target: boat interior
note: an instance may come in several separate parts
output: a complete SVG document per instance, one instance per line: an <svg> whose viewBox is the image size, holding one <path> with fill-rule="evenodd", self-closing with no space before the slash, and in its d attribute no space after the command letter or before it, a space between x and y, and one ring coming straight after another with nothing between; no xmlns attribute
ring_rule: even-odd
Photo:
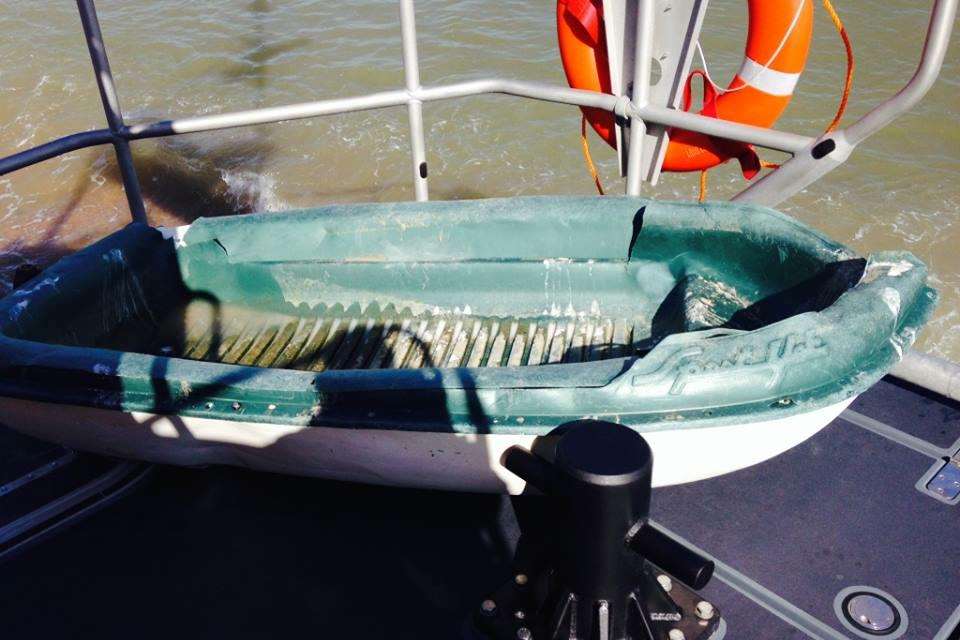
<svg viewBox="0 0 960 640"><path fill-rule="evenodd" d="M234 221L206 220L197 223L199 240L178 247L156 232L134 227L88 250L82 265L68 261L60 271L23 287L29 304L5 333L31 340L250 366L310 370L446 367L509 367L594 361L643 355L668 335L710 329L749 331L796 314L824 309L862 278L866 261L772 211L710 205L706 207L652 204L639 213L629 203L592 212L609 220L602 238L582 238L590 213L559 219L567 230L533 243L554 222L555 208L576 208L585 202L535 198L502 201L500 214L468 203L433 203L403 207L383 229L344 246L343 234L353 236L350 207L248 218L248 227ZM539 214L544 221L513 232L519 238L501 247L485 246L485 239L513 221ZM249 240L250 233L269 238L277 234L326 236L313 246ZM422 222L398 247L392 235L414 218ZM430 246L429 239L446 234L443 251ZM478 220L494 231L475 229ZM328 222L339 215L348 223Z"/></svg>

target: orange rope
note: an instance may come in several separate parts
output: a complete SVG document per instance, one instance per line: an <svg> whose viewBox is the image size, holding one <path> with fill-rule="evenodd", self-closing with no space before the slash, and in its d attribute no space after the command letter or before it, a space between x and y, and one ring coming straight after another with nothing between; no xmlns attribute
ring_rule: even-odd
<svg viewBox="0 0 960 640"><path fill-rule="evenodd" d="M835 116L826 129L824 133L829 133L835 130L839 124L846 110L852 86L853 78L855 67L855 58L851 42L840 17L829 0L823 0L823 4L840 36L844 44L846 56L846 70L843 89L840 102L837 109Z"/></svg>
<svg viewBox="0 0 960 640"><path fill-rule="evenodd" d="M581 146L588 169L594 181L596 187L600 195L604 195L604 191L598 171L592 159L588 142L586 126L587 122L585 116L581 117Z"/></svg>
<svg viewBox="0 0 960 640"><path fill-rule="evenodd" d="M844 45L846 57L846 67L843 88L839 104L832 120L825 130L824 134L832 132L837 128L846 110L851 92L855 67L855 58L851 42L841 19L830 0L822 0L822 4L830 17ZM703 202L706 198L707 181L706 176L707 170L703 170L701 174L698 201ZM779 164L761 160L761 167L767 169L779 169Z"/></svg>

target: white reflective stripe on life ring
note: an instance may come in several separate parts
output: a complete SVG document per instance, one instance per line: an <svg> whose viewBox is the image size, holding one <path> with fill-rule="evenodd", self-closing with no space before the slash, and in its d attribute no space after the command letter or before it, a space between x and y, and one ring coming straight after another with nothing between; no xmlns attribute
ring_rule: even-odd
<svg viewBox="0 0 960 640"><path fill-rule="evenodd" d="M767 68L746 56L737 75L747 84L767 94L777 96L791 96L800 77L801 73L787 73Z"/></svg>

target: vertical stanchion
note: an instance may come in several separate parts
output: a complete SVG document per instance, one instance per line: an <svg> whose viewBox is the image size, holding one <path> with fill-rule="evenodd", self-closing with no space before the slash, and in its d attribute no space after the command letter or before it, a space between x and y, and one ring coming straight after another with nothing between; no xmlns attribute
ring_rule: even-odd
<svg viewBox="0 0 960 640"><path fill-rule="evenodd" d="M108 125L113 137L113 142L128 204L134 221L146 223L146 215L139 183L133 163L129 143L122 135L124 124L117 93L107 57L100 27L93 0L77 0L77 4Z"/></svg>
<svg viewBox="0 0 960 640"><path fill-rule="evenodd" d="M637 0L637 19L635 35L634 71L632 94L632 102L636 108L645 107L649 99L649 90L653 36L654 12L654 0ZM626 189L626 194L635 196L640 194L642 177L642 154L647 125L638 117L632 115L630 125L630 133Z"/></svg>
<svg viewBox="0 0 960 640"><path fill-rule="evenodd" d="M420 82L414 2L413 0L400 0L400 13L404 69L406 89L410 94L408 108L415 196L417 201L428 201L428 169L426 160L425 139L422 112L422 102L413 96L420 88Z"/></svg>

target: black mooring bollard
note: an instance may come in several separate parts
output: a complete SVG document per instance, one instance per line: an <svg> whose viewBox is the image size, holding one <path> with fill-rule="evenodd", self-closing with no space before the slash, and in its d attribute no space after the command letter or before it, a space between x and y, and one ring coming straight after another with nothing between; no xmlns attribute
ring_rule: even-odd
<svg viewBox="0 0 960 640"><path fill-rule="evenodd" d="M545 508L535 527L521 525L521 537L515 560L515 579L483 602L474 619L474 633L483 638L516 640L557 639L608 640L719 639L723 631L718 611L710 604L702 601L692 589L703 588L712 575L713 563L648 525L653 459L648 443L632 429L613 423L583 420L560 427L552 462L514 446L504 456L503 465L544 494Z"/></svg>

